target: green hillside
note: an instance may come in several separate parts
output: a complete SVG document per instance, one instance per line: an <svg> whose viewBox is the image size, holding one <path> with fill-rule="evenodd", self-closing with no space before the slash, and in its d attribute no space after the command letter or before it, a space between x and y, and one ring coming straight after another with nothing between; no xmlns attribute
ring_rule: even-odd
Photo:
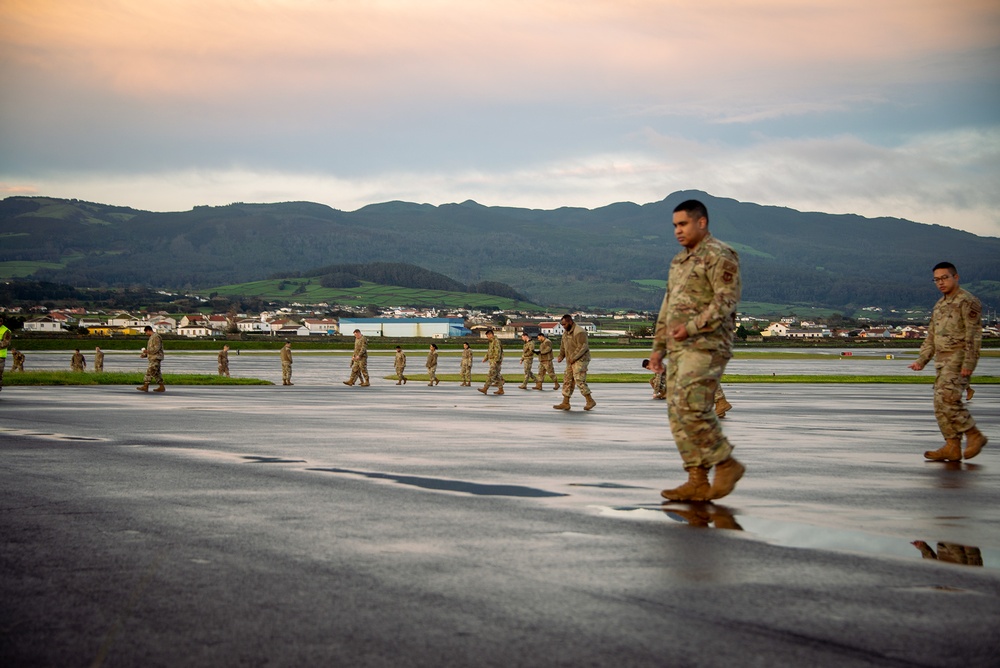
<svg viewBox="0 0 1000 668"><path fill-rule="evenodd" d="M210 293L228 297L239 296L250 296L269 301L300 302L309 304L324 303L361 307L371 305L380 306L425 307L438 306L452 308L470 307L474 308L491 307L502 309L539 310L539 305L486 294L410 288L382 285L364 281L356 288L325 288L317 281L305 278L273 279L210 288Z"/></svg>
<svg viewBox="0 0 1000 668"><path fill-rule="evenodd" d="M409 262L465 285L502 283L539 305L657 309L670 260L678 248L671 231L672 208L683 199L698 197L709 206L712 234L736 247L742 258L744 298L748 302L818 306L851 314L873 305L889 309L929 308L938 296L928 278L932 266L943 259L957 263L965 286L982 289L985 308L1000 308L1000 239L897 219L809 213L736 201L688 190L649 204L618 203L596 209L568 208L545 210L483 206L472 201L438 206L400 202L377 203L349 213L309 202L195 207L192 211L160 213L54 198L9 197L0 202L0 276L22 276L80 287L149 286L187 292L200 292L333 265Z"/></svg>

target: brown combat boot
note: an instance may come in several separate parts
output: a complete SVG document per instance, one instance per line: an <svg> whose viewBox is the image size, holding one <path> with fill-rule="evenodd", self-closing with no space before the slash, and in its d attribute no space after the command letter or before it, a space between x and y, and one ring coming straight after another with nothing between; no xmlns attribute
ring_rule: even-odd
<svg viewBox="0 0 1000 668"><path fill-rule="evenodd" d="M164 392L166 391L164 383L160 383L158 387L153 390L155 392Z"/></svg>
<svg viewBox="0 0 1000 668"><path fill-rule="evenodd" d="M477 392L478 391L485 395L488 394L488 385L487 387L479 388L477 388Z"/></svg>
<svg viewBox="0 0 1000 668"><path fill-rule="evenodd" d="M136 387L137 391L147 392L149 391L148 384L149 383L145 383L141 386Z"/></svg>
<svg viewBox="0 0 1000 668"><path fill-rule="evenodd" d="M661 496L670 501L707 501L710 497L710 488L708 480L708 470L699 466L686 468L688 475L688 481L676 488L661 490Z"/></svg>
<svg viewBox="0 0 1000 668"><path fill-rule="evenodd" d="M586 403L584 407L584 411L588 411L592 409L597 405L595 400L593 400L592 395L586 395Z"/></svg>
<svg viewBox="0 0 1000 668"><path fill-rule="evenodd" d="M501 395L505 394L503 387L504 386L500 386L494 393L496 395Z"/></svg>
<svg viewBox="0 0 1000 668"><path fill-rule="evenodd" d="M541 391L543 389L541 380L538 380L536 384L533 389Z"/></svg>
<svg viewBox="0 0 1000 668"><path fill-rule="evenodd" d="M343 381L343 385L344 384L348 386L353 386L355 382L351 381Z"/></svg>
<svg viewBox="0 0 1000 668"><path fill-rule="evenodd" d="M978 455L988 441L987 437L980 432L975 426L965 432L967 440L964 455L965 459L971 459Z"/></svg>
<svg viewBox="0 0 1000 668"><path fill-rule="evenodd" d="M559 390L560 388L560 386L558 382L555 382L553 388L555 390Z"/></svg>
<svg viewBox="0 0 1000 668"><path fill-rule="evenodd" d="M715 403L715 412L718 418L724 418L727 412L732 409L732 405L725 399L721 399Z"/></svg>
<svg viewBox="0 0 1000 668"><path fill-rule="evenodd" d="M926 451L924 454L925 459L932 461L962 461L961 438L953 438L951 439L946 439L945 444L937 450L931 451Z"/></svg>
<svg viewBox="0 0 1000 668"><path fill-rule="evenodd" d="M564 397L561 403L553 406L554 409L561 410L570 410L571 406L567 397Z"/></svg>
<svg viewBox="0 0 1000 668"><path fill-rule="evenodd" d="M733 491L737 483L742 477L745 471L745 467L732 456L723 462L715 466L715 475L708 499L717 499L725 497Z"/></svg>

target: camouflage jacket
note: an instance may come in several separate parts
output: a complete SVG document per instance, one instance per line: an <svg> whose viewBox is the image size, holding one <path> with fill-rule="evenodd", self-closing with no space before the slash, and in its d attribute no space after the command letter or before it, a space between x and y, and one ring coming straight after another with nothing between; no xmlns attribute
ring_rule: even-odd
<svg viewBox="0 0 1000 668"><path fill-rule="evenodd" d="M917 362L923 366L932 358L942 361L956 355L962 355L962 370L974 371L978 362L980 351L982 334L980 301L966 290L959 288L954 294L941 297L934 307L927 335L921 348Z"/></svg>
<svg viewBox="0 0 1000 668"><path fill-rule="evenodd" d="M530 340L525 342L522 349L521 362L527 362L533 360L534 356L534 343Z"/></svg>
<svg viewBox="0 0 1000 668"><path fill-rule="evenodd" d="M400 351L395 353L394 368L405 368L406 362L406 356L404 352Z"/></svg>
<svg viewBox="0 0 1000 668"><path fill-rule="evenodd" d="M499 340L495 335L489 341L486 357L492 365L502 363L503 357L503 348Z"/></svg>
<svg viewBox="0 0 1000 668"><path fill-rule="evenodd" d="M665 294L656 323L653 351L666 352L688 348L731 351L735 329L735 311L741 295L741 283L738 255L734 250L709 234L693 249L683 248L672 260ZM684 325L689 337L682 341L675 341L668 332L678 324Z"/></svg>
<svg viewBox="0 0 1000 668"><path fill-rule="evenodd" d="M588 336L585 330L577 324L574 324L572 330L564 333L561 339L559 353L560 358L565 359L568 364L572 364L582 359L590 360L590 354L588 340Z"/></svg>
<svg viewBox="0 0 1000 668"><path fill-rule="evenodd" d="M355 340L353 356L356 359L366 358L368 354L367 341L366 337L362 335L362 336L356 338Z"/></svg>
<svg viewBox="0 0 1000 668"><path fill-rule="evenodd" d="M162 342L160 335L154 332L149 336L146 346L146 354L148 359L155 359L162 360L164 357Z"/></svg>
<svg viewBox="0 0 1000 668"><path fill-rule="evenodd" d="M438 364L438 352L433 350L428 353L425 365L427 369L434 367Z"/></svg>
<svg viewBox="0 0 1000 668"><path fill-rule="evenodd" d="M461 359L461 364L463 367L467 366L471 367L473 360L473 353L471 348L463 349Z"/></svg>
<svg viewBox="0 0 1000 668"><path fill-rule="evenodd" d="M553 351L552 342L547 338L543 338L539 344L539 357L541 361L551 361L553 357Z"/></svg>
<svg viewBox="0 0 1000 668"><path fill-rule="evenodd" d="M292 365L292 352L290 347L283 347L280 352L281 362L284 364Z"/></svg>

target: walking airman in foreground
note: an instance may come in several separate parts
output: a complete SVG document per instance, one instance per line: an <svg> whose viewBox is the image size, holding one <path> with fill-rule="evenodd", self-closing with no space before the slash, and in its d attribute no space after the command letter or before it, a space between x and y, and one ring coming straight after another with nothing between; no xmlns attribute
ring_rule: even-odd
<svg viewBox="0 0 1000 668"><path fill-rule="evenodd" d="M741 286L738 255L734 250L710 235L707 208L698 200L687 200L676 207L673 216L674 235L683 248L672 260L665 295L657 321L649 368L655 373L663 370L665 358L669 358L666 381L669 419L672 433L688 474L688 481L678 487L660 492L665 499L676 501L705 501L722 498L732 492L746 468L732 456L733 447L724 435L714 408L714 396L732 351L735 328L735 310L740 298ZM715 479L709 485L708 474L714 467Z"/></svg>
<svg viewBox="0 0 1000 668"><path fill-rule="evenodd" d="M932 461L959 461L977 456L989 440L980 431L962 399L968 390L970 379L978 363L982 333L980 300L959 286L959 276L955 265L943 261L933 268L933 279L942 296L935 305L926 337L915 362L909 367L919 372L932 358L935 362L936 376L934 386L934 413L945 442L941 448L923 453L925 458ZM963 434L967 440L964 454L961 445Z"/></svg>

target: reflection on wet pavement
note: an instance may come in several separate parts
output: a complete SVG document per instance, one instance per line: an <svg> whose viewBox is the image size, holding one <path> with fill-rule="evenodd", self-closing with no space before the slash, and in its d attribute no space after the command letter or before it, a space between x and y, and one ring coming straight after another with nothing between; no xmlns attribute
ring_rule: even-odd
<svg viewBox="0 0 1000 668"><path fill-rule="evenodd" d="M494 485L442 479L399 475L334 468L312 468L306 470L356 475L376 479L390 480L401 484L410 485L426 489L456 492L481 496L504 496L536 498L541 497L559 497L567 495L534 488L515 485Z"/></svg>
<svg viewBox="0 0 1000 668"><path fill-rule="evenodd" d="M693 527L708 528L711 524L720 529L743 531L743 527L735 520L734 513L727 507L711 503L703 503L681 504L664 503L662 506L663 512L673 519L685 522Z"/></svg>
<svg viewBox="0 0 1000 668"><path fill-rule="evenodd" d="M917 540L911 543L920 551L922 558L956 564L982 567L984 563L981 552L979 547L962 545L949 542L937 542L937 554L925 541Z"/></svg>
<svg viewBox="0 0 1000 668"><path fill-rule="evenodd" d="M297 460L287 459L280 457L256 456L244 456L241 458L248 460L252 463L305 463L307 460Z"/></svg>

